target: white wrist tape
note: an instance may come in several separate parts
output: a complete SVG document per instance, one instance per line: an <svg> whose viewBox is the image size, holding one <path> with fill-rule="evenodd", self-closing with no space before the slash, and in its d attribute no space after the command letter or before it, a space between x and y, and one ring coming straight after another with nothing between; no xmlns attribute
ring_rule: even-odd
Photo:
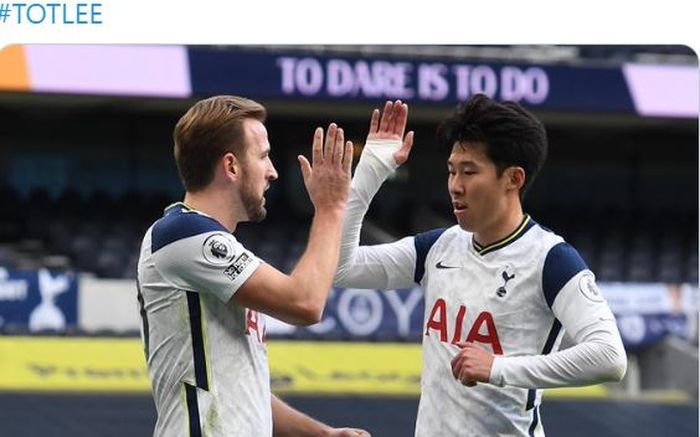
<svg viewBox="0 0 700 437"><path fill-rule="evenodd" d="M399 150L402 144L400 140L382 139L384 140L369 140L365 145L360 161L361 163L365 156L373 158L370 162L383 164L392 171L398 167L394 157L394 153Z"/></svg>
<svg viewBox="0 0 700 437"><path fill-rule="evenodd" d="M398 166L393 155L401 146L401 140L371 140L366 143L361 156L351 184L352 189L351 194L351 198L355 196L362 202L363 206L367 207L383 182L391 175Z"/></svg>

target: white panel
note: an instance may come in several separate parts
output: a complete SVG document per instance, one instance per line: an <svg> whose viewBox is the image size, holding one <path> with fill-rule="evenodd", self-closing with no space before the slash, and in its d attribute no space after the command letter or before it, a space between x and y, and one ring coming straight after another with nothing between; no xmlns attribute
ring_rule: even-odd
<svg viewBox="0 0 700 437"><path fill-rule="evenodd" d="M135 280L126 280L96 279L84 276L81 277L80 284L78 308L78 324L81 329L87 332L101 331L106 330L117 332L136 331L140 329L141 323L139 313Z"/></svg>

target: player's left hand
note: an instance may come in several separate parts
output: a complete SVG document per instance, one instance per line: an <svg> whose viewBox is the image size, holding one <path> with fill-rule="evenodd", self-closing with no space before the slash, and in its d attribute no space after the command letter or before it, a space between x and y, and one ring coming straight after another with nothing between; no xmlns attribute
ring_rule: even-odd
<svg viewBox="0 0 700 437"><path fill-rule="evenodd" d="M371 434L367 431L361 429L347 428L333 428L327 435L330 437L371 437Z"/></svg>
<svg viewBox="0 0 700 437"><path fill-rule="evenodd" d="M451 362L453 376L464 385L470 387L475 386L477 382L489 382L493 361L494 359L493 354L481 347L471 342L465 343L460 342L456 344L461 349Z"/></svg>

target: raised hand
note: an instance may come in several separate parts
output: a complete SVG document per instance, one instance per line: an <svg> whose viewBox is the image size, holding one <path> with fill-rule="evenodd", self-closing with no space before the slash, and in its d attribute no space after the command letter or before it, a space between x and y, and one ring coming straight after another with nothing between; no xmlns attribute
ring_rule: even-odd
<svg viewBox="0 0 700 437"><path fill-rule="evenodd" d="M393 155L397 165L402 165L407 159L413 144L414 133L412 130L404 137L408 116L408 105L397 99L395 102L387 101L382 112L377 109L373 110L371 117L369 132L367 139L368 142L374 140L397 140L402 142L401 146Z"/></svg>
<svg viewBox="0 0 700 437"><path fill-rule="evenodd" d="M345 207L347 199L351 177L351 172L353 153L353 146L351 141L345 143L343 129L338 127L335 123L331 123L328 128L327 135L324 143L324 130L319 127L315 130L312 147L312 164L302 155L298 156L306 188L313 204L317 211L321 209L338 209L342 211Z"/></svg>

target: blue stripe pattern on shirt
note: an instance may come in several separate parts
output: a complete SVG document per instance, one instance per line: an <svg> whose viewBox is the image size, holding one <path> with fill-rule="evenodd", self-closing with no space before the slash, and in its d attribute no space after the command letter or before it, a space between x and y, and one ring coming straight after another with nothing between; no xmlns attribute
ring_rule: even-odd
<svg viewBox="0 0 700 437"><path fill-rule="evenodd" d="M542 352L543 355L549 354L552 350L555 342L560 332L562 327L561 323L558 319L554 319L554 321L550 330L544 346ZM535 389L529 389L527 395L526 406L526 410L532 409L535 405L536 394L537 390Z"/></svg>
<svg viewBox="0 0 700 437"><path fill-rule="evenodd" d="M535 430L539 422L539 406L533 410L533 419L530 426L528 430L528 434L530 437L534 437L535 433Z"/></svg>
<svg viewBox="0 0 700 437"><path fill-rule="evenodd" d="M194 292L186 291L192 344L193 354L195 381L195 386L204 390L209 390L207 373L206 368L206 354L204 346L202 320L202 313L199 294Z"/></svg>
<svg viewBox="0 0 700 437"><path fill-rule="evenodd" d="M198 401L196 388L184 382L189 426L189 437L202 437L202 431L199 413Z"/></svg>

